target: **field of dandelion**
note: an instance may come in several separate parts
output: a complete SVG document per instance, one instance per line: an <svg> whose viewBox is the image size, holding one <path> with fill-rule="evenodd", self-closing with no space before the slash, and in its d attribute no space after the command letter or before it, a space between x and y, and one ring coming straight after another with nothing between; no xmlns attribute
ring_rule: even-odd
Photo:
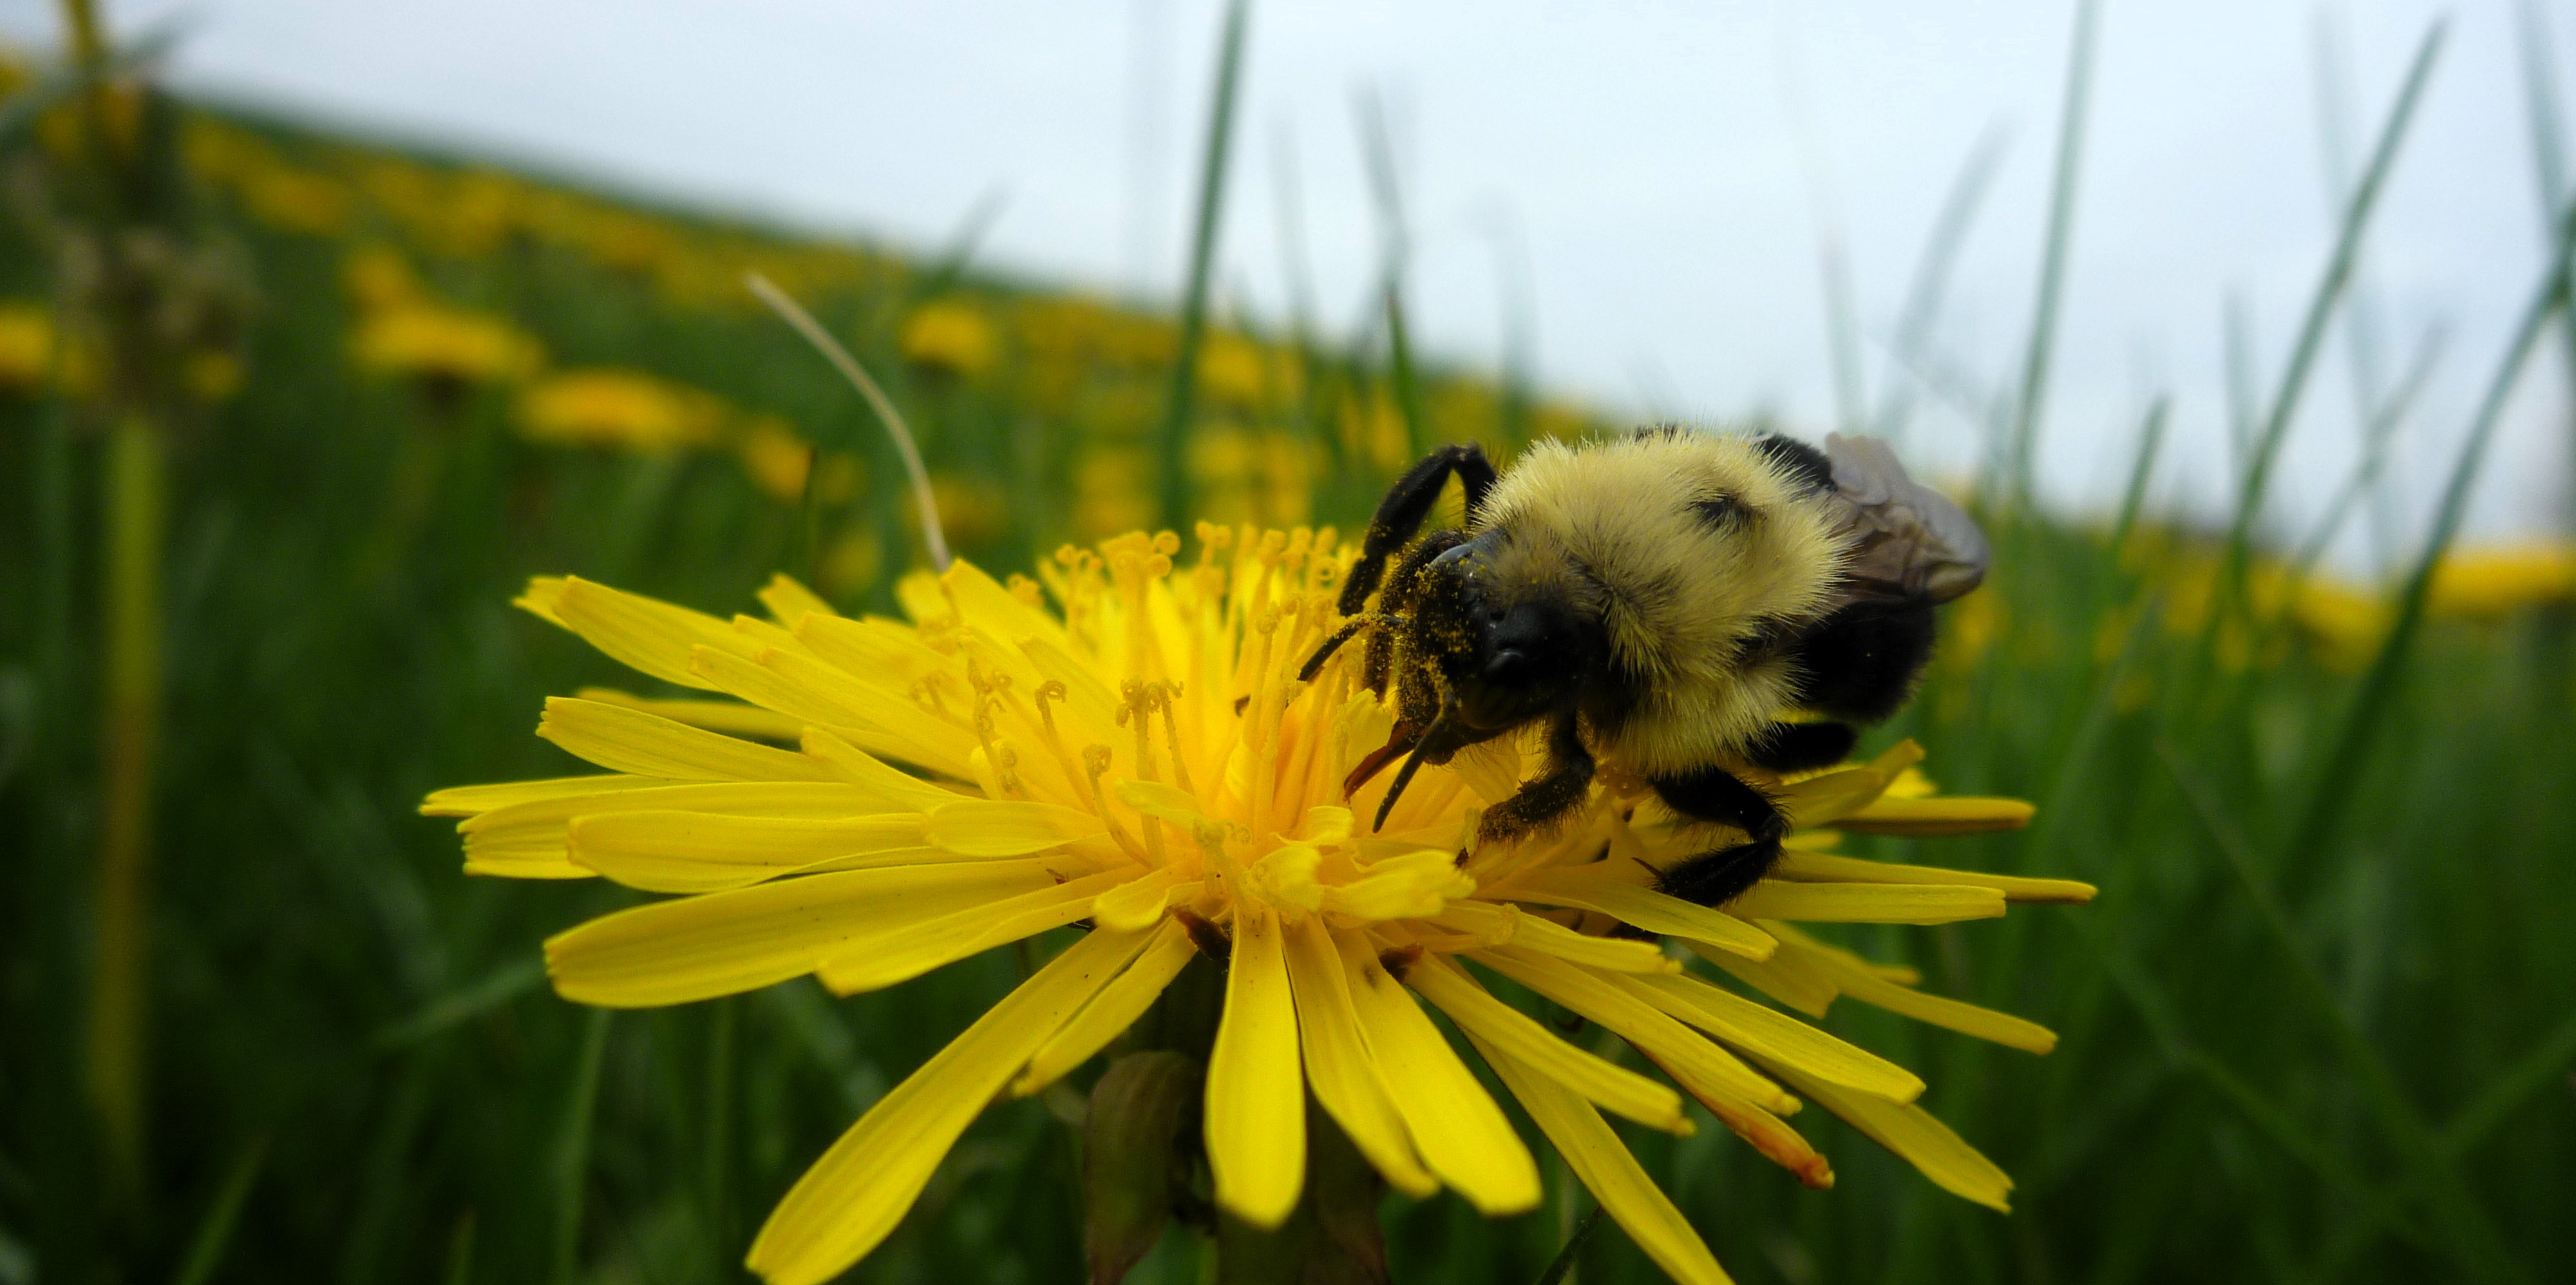
<svg viewBox="0 0 2576 1285"><path fill-rule="evenodd" d="M938 510L960 556L1003 577L1079 545L1161 525L1354 530L1387 482L1430 443L1475 440L1497 455L1614 426L1510 383L1416 361L1396 328L1361 341L1210 326L987 274L970 256L813 242L235 113L124 97L127 137L157 140L185 191L196 293L171 370L157 663L166 675L140 920L107 930L98 854L114 823L99 692L118 690L115 591L130 477L96 408L105 361L58 306L80 264L49 191L83 144L64 110L9 119L5 162L21 207L0 242L0 1012L0 1280L730 1281L770 1207L823 1148L1072 932L844 1000L806 979L727 999L609 1016L549 993L539 943L640 894L602 883L465 878L451 823L416 815L431 789L579 770L529 729L545 697L599 689L674 696L512 604L532 576L572 575L728 615L784 570L844 612L904 613L895 585L926 557L901 458L839 375L743 287L754 271L800 301L878 377L919 436ZM2140 510L2157 435L2148 425L2127 506L2096 522L1972 496L1997 545L1988 587L1955 608L1921 697L1863 750L1916 740L1944 792L2032 800L2028 830L1934 840L1853 834L1851 854L2092 882L2097 900L1936 927L1844 924L1827 934L1926 991L2016 1013L2058 1033L2044 1058L1847 1003L1823 1025L1923 1075L1928 1106L2013 1178L2010 1215L1958 1200L1820 1110L1797 1118L1838 1179L1807 1190L1725 1130L1621 1134L1738 1281L2543 1280L2576 1255L2576 978L2565 965L2576 853L2576 555L2561 545L2450 554L2387 586L2338 581L2299 540L2193 530ZM967 1133L857 1280L1081 1278L1079 1089L997 1104ZM1585 1283L1661 1278L1614 1228L1564 1247L1590 1207L1579 1186L1556 1180L1538 1212L1488 1223L1453 1195L1384 1206L1394 1280L1536 1281L1561 1257ZM100 1033L103 958L144 960L132 1028ZM1133 1279L1200 1280L1196 1239L1174 1230Z"/></svg>

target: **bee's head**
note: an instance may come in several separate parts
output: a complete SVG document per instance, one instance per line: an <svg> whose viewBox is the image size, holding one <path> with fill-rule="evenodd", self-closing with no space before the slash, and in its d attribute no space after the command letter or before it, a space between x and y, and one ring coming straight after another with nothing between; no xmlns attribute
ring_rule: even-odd
<svg viewBox="0 0 2576 1285"><path fill-rule="evenodd" d="M1415 635L1428 646L1467 728L1486 731L1516 727L1564 705L1599 662L1605 646L1598 623L1544 583L1517 583L1497 570L1491 533L1444 552L1427 567L1416 604Z"/></svg>

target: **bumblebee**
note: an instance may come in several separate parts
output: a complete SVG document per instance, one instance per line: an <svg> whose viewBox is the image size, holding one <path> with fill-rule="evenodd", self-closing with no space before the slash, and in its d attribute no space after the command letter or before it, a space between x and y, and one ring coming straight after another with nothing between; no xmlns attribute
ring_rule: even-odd
<svg viewBox="0 0 2576 1285"><path fill-rule="evenodd" d="M1905 704L1934 647L1936 607L1977 587L1990 559L1977 524L1943 495L1911 480L1882 441L1830 434L1825 451L1783 435L1725 435L1664 426L1578 445L1536 442L1499 476L1477 445L1446 446L1420 461L1385 493L1339 598L1345 621L1303 666L1309 681L1341 646L1366 633L1363 680L1384 699L1392 685L1397 713L1393 736L1348 776L1352 791L1399 758L1404 761L1375 818L1379 826L1421 763L1446 764L1459 750L1544 724L1546 767L1481 817L1479 841L1508 841L1561 823L1579 807L1604 763L1643 780L1681 817L1730 827L1744 837L1661 870L1659 889L1702 905L1719 906L1748 889L1776 863L1788 822L1773 798L1742 773L1747 767L1773 774L1832 765L1850 754L1860 726L1887 719ZM1464 490L1466 528L1418 535L1451 476Z"/></svg>

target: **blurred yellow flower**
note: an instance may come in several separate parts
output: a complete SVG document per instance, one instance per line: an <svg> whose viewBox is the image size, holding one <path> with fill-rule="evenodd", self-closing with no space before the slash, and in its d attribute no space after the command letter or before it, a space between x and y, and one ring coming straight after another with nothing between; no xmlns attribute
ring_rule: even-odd
<svg viewBox="0 0 2576 1285"><path fill-rule="evenodd" d="M519 604L651 677L746 700L709 716L705 701L549 699L538 733L610 774L438 791L422 810L460 818L469 873L543 879L606 878L668 898L596 918L546 943L557 993L583 1004L651 1008L740 993L811 974L842 995L893 987L956 960L1072 925L1086 930L869 1110L785 1195L752 1245L747 1264L774 1285L820 1285L865 1256L903 1219L961 1134L996 1097L1036 1095L1107 1048L1202 954L1225 966L1203 1086L1203 1142L1219 1207L1260 1229L1281 1226L1305 1186L1309 1094L1391 1186L1419 1200L1449 1187L1488 1216L1526 1212L1541 1201L1540 1170L1509 1119L1425 1009L1443 1012L1639 1249L1684 1285L1728 1278L1601 1113L1687 1136L1686 1096L1811 1188L1832 1186L1833 1168L1786 1120L1812 1100L1960 1197L2004 1209L2012 1180L1916 1103L1926 1086L1914 1073L1689 969L1656 936L1810 1018L1840 996L2037 1053L2056 1038L2033 1023L1914 990L1913 978L1812 937L1792 921L1937 924L2003 916L2009 903L2087 901L2089 885L1856 860L1833 852L1839 829L1938 836L2022 825L2027 804L1931 794L1910 741L1867 763L1765 782L1802 827L1771 877L1720 909L1657 893L1655 871L1708 845L1707 826L1679 824L1641 785L1604 782L1558 836L1477 845L1476 815L1519 788L1526 748L1508 740L1420 772L1380 832L1363 829L1390 775L1348 792L1344 774L1388 737L1394 713L1358 683L1354 648L1302 683L1298 667L1339 620L1332 600L1346 554L1317 533L1202 530L1198 565L1175 569L1176 536L1125 535L1044 568L1062 615L1042 609L1035 583L1001 584L966 562L898 586L911 623L844 617L783 576L761 594L771 618L723 620L576 579L537 579ZM1507 979L1622 1037L1670 1082L1595 1054L1487 990L1486 974Z"/></svg>
<svg viewBox="0 0 2576 1285"><path fill-rule="evenodd" d="M762 489L783 503L796 504L803 500L808 472L817 455L813 447L778 416L762 416L750 423L735 444L747 472ZM822 473L816 483L817 499L828 504L844 503L856 494L865 477L861 462L849 454L837 452L821 455Z"/></svg>
<svg viewBox="0 0 2576 1285"><path fill-rule="evenodd" d="M55 377L56 333L50 309L41 304L25 301L0 302L0 389L23 393L41 391Z"/></svg>
<svg viewBox="0 0 2576 1285"><path fill-rule="evenodd" d="M1221 331L1207 335L1200 350L1197 374L1199 388L1209 404L1220 409L1247 414L1265 409L1271 402L1271 355L1264 347L1239 334Z"/></svg>
<svg viewBox="0 0 2576 1285"><path fill-rule="evenodd" d="M1152 520L1156 503L1152 490L1153 462L1145 452L1135 447L1101 447L1086 450L1076 461L1073 479L1075 529L1086 539L1104 538L1107 534L1134 529Z"/></svg>
<svg viewBox="0 0 2576 1285"><path fill-rule="evenodd" d="M874 586L883 569L883 543L873 525L863 522L854 525L829 545L817 565L817 576L823 590L835 594L849 594Z"/></svg>
<svg viewBox="0 0 2576 1285"><path fill-rule="evenodd" d="M513 382L533 376L544 365L544 348L535 338L506 318L425 302L415 302L381 310L362 318L350 340L352 356L361 368L374 372L471 384Z"/></svg>
<svg viewBox="0 0 2576 1285"><path fill-rule="evenodd" d="M376 312L418 304L428 297L409 261L397 251L383 246L368 246L351 251L342 262L342 281L351 299L362 311Z"/></svg>
<svg viewBox="0 0 2576 1285"><path fill-rule="evenodd" d="M188 396L198 402L213 403L228 400L239 392L246 380L246 371L239 355L226 351L197 351L187 355L181 370L182 385Z"/></svg>
<svg viewBox="0 0 2576 1285"><path fill-rule="evenodd" d="M2566 606L2576 600L2576 543L2534 540L2526 543L2457 548L2440 564L2429 587L2426 604L2431 614L2476 619L2496 619L2540 606Z"/></svg>
<svg viewBox="0 0 2576 1285"><path fill-rule="evenodd" d="M1002 533L1009 523L1008 507L1000 487L987 479L941 470L930 475L933 496L947 540L953 546L971 546L990 541ZM918 511L907 489L905 504L905 530L917 533L920 525Z"/></svg>
<svg viewBox="0 0 2576 1285"><path fill-rule="evenodd" d="M898 348L905 361L920 369L940 375L968 379L978 378L992 367L998 354L993 324L979 308L961 301L945 300L925 304L906 317L898 331Z"/></svg>
<svg viewBox="0 0 2576 1285"><path fill-rule="evenodd" d="M355 195L340 181L329 176L282 166L245 175L241 190L245 206L253 216L275 227L316 236L333 236L345 232L352 222Z"/></svg>
<svg viewBox="0 0 2576 1285"><path fill-rule="evenodd" d="M657 453L714 442L727 421L730 412L721 400L706 392L639 371L620 368L592 367L559 372L534 383L521 394L517 420L524 437L556 445L602 447Z"/></svg>

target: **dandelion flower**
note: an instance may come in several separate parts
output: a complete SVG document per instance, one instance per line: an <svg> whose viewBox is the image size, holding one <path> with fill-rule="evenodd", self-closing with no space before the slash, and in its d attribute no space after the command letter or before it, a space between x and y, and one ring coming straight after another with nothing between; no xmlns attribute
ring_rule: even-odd
<svg viewBox="0 0 2576 1285"><path fill-rule="evenodd" d="M2010 901L2085 901L2087 885L1863 861L1833 852L1836 831L1948 834L2021 825L2027 804L1935 794L1909 742L1868 763L1781 780L1775 787L1799 829L1773 877L1716 910L1654 892L1654 869L1704 845L1639 787L1606 782L1562 833L1513 845L1474 845L1478 811L1517 788L1524 751L1498 742L1421 771L1377 833L1366 827L1388 780L1344 794L1345 773L1387 738L1392 716L1339 659L1302 684L1298 667L1337 621L1332 590L1347 561L1330 534L1202 528L1197 564L1175 569L1176 536L1132 534L1057 555L1044 587L1017 576L1006 586L966 563L898 586L911 623L843 616L783 576L762 593L768 618L719 619L577 579L535 580L520 604L651 677L738 700L550 699L538 733L609 774L441 790L423 811L460 818L468 872L545 880L600 877L672 897L583 923L546 943L557 992L597 1006L659 1006L733 994L811 974L843 995L892 986L974 954L1072 924L1089 928L866 1113L787 1193L751 1247L748 1265L777 1285L814 1285L866 1255L898 1224L952 1144L997 1094L1037 1094L1111 1044L1200 953L1225 962L1221 1015L1205 1074L1204 1141L1217 1204L1256 1227L1283 1223L1304 1187L1308 1092L1389 1185L1419 1197L1447 1187L1489 1215L1532 1209L1542 1195L1533 1155L1430 1015L1445 1013L1644 1253L1684 1283L1726 1279L1700 1238L1615 1135L1602 1111L1678 1135L1694 1131L1684 1095L1812 1187L1830 1186L1832 1166L1787 1123L1807 1100L1841 1116L1957 1195L2002 1209L2010 1179L1914 1103L1925 1085L1909 1071L1684 968L1661 935L1786 1008L1816 1016L1838 995L2040 1053L2054 1038L2029 1022L1915 991L1910 978L1811 937L1792 921L1934 923L2000 916ZM1505 977L1622 1036L1661 1077L1579 1047L1488 991L1483 974Z"/></svg>
<svg viewBox="0 0 2576 1285"><path fill-rule="evenodd" d="M963 302L945 301L926 304L905 318L898 333L898 346L904 360L925 371L954 378L973 379L991 369L996 357L996 339L993 326L981 310Z"/></svg>
<svg viewBox="0 0 2576 1285"><path fill-rule="evenodd" d="M0 301L0 387L16 392L40 391L55 374L56 332L50 309L34 302Z"/></svg>
<svg viewBox="0 0 2576 1285"><path fill-rule="evenodd" d="M730 416L729 408L714 395L639 371L613 368L589 368L556 373L529 387L522 395L518 411L519 427L528 438L558 445L612 447L647 453L662 453L715 440Z"/></svg>
<svg viewBox="0 0 2576 1285"><path fill-rule="evenodd" d="M362 369L452 386L512 382L532 376L544 363L544 350L537 340L505 318L423 302L416 302L373 311L362 319L350 339L352 357Z"/></svg>
<svg viewBox="0 0 2576 1285"><path fill-rule="evenodd" d="M2576 545L2563 540L2535 540L2526 542L2459 549L2446 556L2437 569L2428 590L2426 609L2436 615L2492 620L2534 608L2565 605L2576 601Z"/></svg>

